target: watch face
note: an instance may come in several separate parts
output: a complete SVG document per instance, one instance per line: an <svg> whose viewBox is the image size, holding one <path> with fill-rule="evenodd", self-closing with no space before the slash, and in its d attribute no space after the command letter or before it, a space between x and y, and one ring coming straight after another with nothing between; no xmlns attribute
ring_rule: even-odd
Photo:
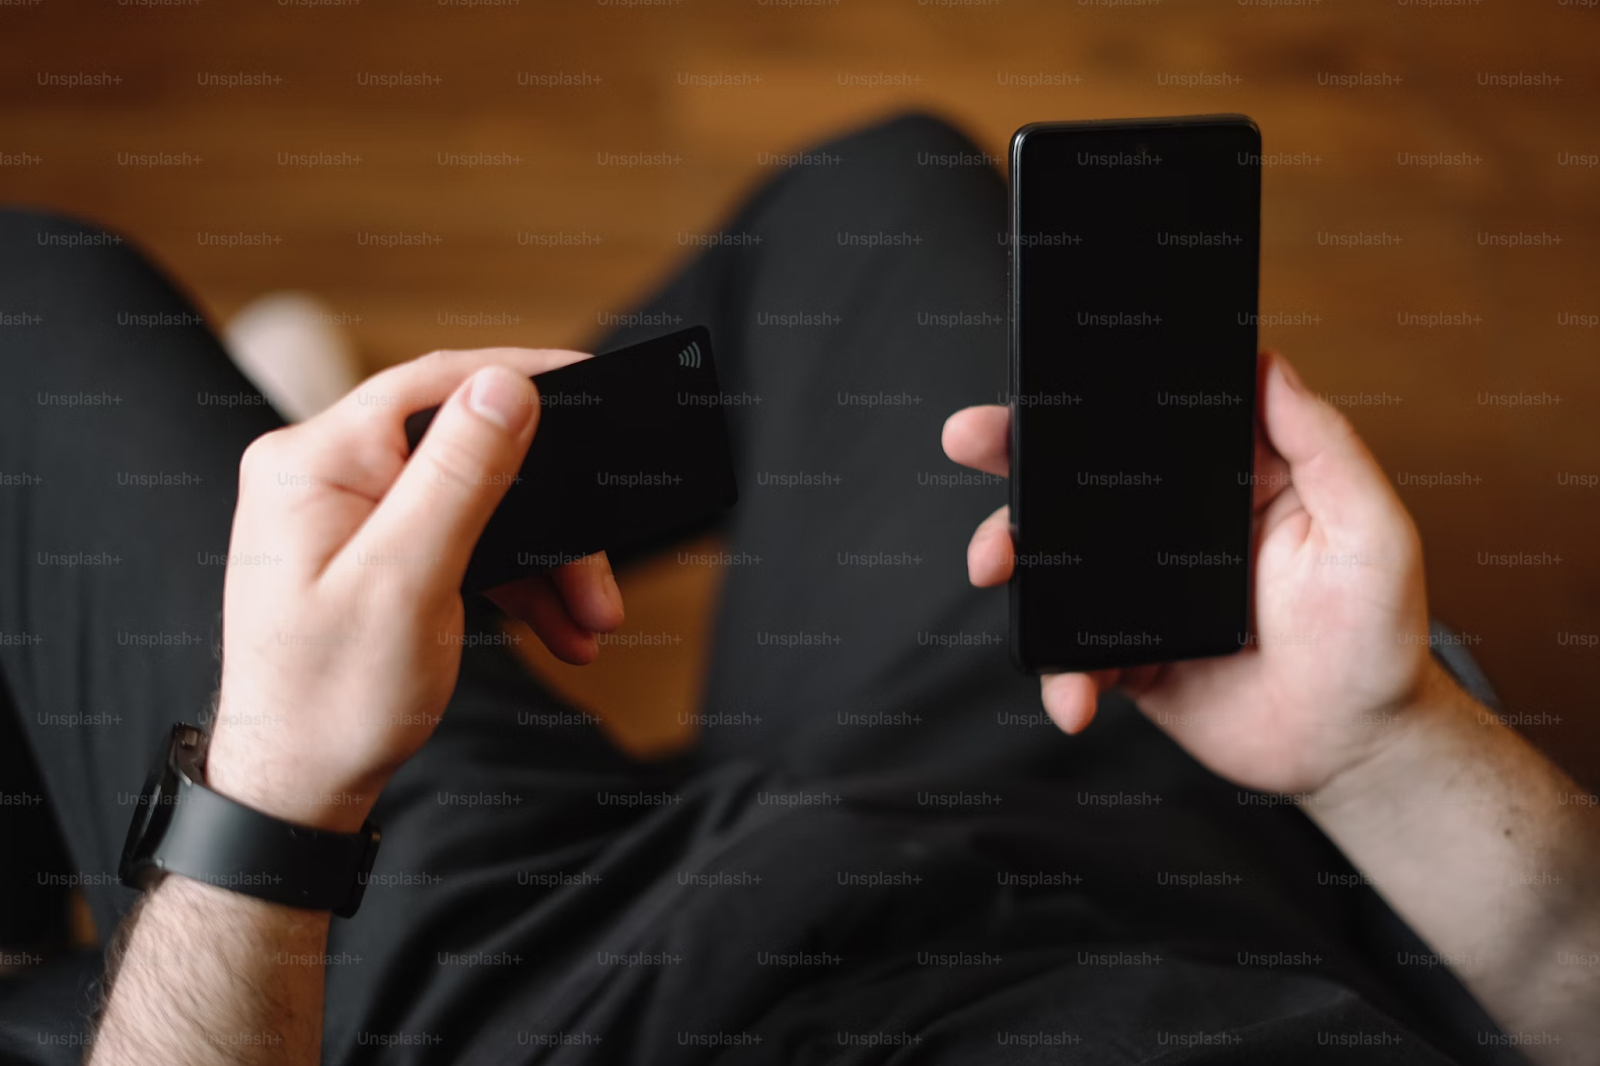
<svg viewBox="0 0 1600 1066"><path fill-rule="evenodd" d="M133 863L148 855L163 835L171 818L171 808L176 799L175 778L170 769L167 750L164 746L144 785L126 837L118 875L127 883Z"/></svg>

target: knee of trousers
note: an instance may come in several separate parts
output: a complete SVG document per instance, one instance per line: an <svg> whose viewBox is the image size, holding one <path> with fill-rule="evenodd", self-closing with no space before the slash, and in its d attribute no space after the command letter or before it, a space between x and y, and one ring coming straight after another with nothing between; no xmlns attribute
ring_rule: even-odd
<svg viewBox="0 0 1600 1066"><path fill-rule="evenodd" d="M1004 188L999 159L978 146L967 134L942 117L926 112L908 112L889 117L802 148L781 180L783 198L807 204L813 217L824 216L936 230L970 223L980 216L986 224L1003 225Z"/></svg>

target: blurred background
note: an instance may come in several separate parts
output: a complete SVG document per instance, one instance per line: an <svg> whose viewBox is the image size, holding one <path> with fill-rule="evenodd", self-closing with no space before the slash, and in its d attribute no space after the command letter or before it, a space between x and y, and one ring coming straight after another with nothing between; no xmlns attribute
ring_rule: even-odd
<svg viewBox="0 0 1600 1066"><path fill-rule="evenodd" d="M906 0L448 3L444 0L80 3L27 0L0 4L0 199L85 215L133 237L185 285L218 327L250 299L276 289L314 292L357 345L368 371L439 347L584 346L678 262L786 154L830 133L901 109L934 109L962 126L999 161L1011 131L1026 121L1240 111L1257 119L1265 139L1261 341L1293 356L1310 385L1344 407L1395 479L1424 532L1433 612L1456 628L1502 693L1510 719L1592 787L1600 775L1600 467L1600 8L1564 0L1246 2L1011 0L977 3ZM640 753L665 751L686 741L717 573L668 557L622 576L631 620L596 670L566 669L523 640L530 662ZM682 642L630 641L629 634L665 632Z"/></svg>

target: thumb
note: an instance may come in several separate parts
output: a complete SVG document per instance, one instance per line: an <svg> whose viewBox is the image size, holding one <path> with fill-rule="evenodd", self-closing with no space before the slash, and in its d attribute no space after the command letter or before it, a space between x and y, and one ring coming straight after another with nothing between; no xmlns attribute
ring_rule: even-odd
<svg viewBox="0 0 1600 1066"><path fill-rule="evenodd" d="M474 546L520 468L537 426L540 405L537 389L528 377L500 365L483 367L461 384L441 407L397 479L348 546L377 559L396 559L423 569L425 583L456 591L461 583Z"/></svg>
<svg viewBox="0 0 1600 1066"><path fill-rule="evenodd" d="M1310 391L1284 357L1274 352L1265 361L1262 420L1270 445L1286 461L1297 498L1315 523L1335 534L1369 534L1403 513L1403 507L1386 476L1345 415Z"/></svg>

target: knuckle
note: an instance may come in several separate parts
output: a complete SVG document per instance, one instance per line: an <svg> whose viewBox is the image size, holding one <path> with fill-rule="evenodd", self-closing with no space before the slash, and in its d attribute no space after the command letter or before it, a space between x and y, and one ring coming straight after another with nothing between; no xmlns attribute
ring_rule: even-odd
<svg viewBox="0 0 1600 1066"><path fill-rule="evenodd" d="M1393 517L1395 525L1393 535L1398 547L1399 558L1406 564L1419 564L1424 557L1424 546L1420 531L1409 513L1401 506Z"/></svg>
<svg viewBox="0 0 1600 1066"><path fill-rule="evenodd" d="M422 356L417 362L423 365L433 367L443 367L461 363L464 358L475 354L473 349L434 349Z"/></svg>
<svg viewBox="0 0 1600 1066"><path fill-rule="evenodd" d="M239 482L241 493L248 487L259 483L263 477L267 477L283 462L286 428L271 431L256 438L248 444L241 455L239 466Z"/></svg>
<svg viewBox="0 0 1600 1066"><path fill-rule="evenodd" d="M1329 441L1338 445L1346 444L1353 438L1359 438L1356 427L1344 410L1325 401L1319 401L1322 408L1326 435Z"/></svg>
<svg viewBox="0 0 1600 1066"><path fill-rule="evenodd" d="M389 367L367 378L353 393L358 411L371 414L382 415L402 404L405 399L406 385L410 375L408 371L409 363Z"/></svg>
<svg viewBox="0 0 1600 1066"><path fill-rule="evenodd" d="M425 450L426 460L433 478L440 488L454 492L472 492L484 482L487 462L477 442L469 436L458 432L447 432L433 440Z"/></svg>

